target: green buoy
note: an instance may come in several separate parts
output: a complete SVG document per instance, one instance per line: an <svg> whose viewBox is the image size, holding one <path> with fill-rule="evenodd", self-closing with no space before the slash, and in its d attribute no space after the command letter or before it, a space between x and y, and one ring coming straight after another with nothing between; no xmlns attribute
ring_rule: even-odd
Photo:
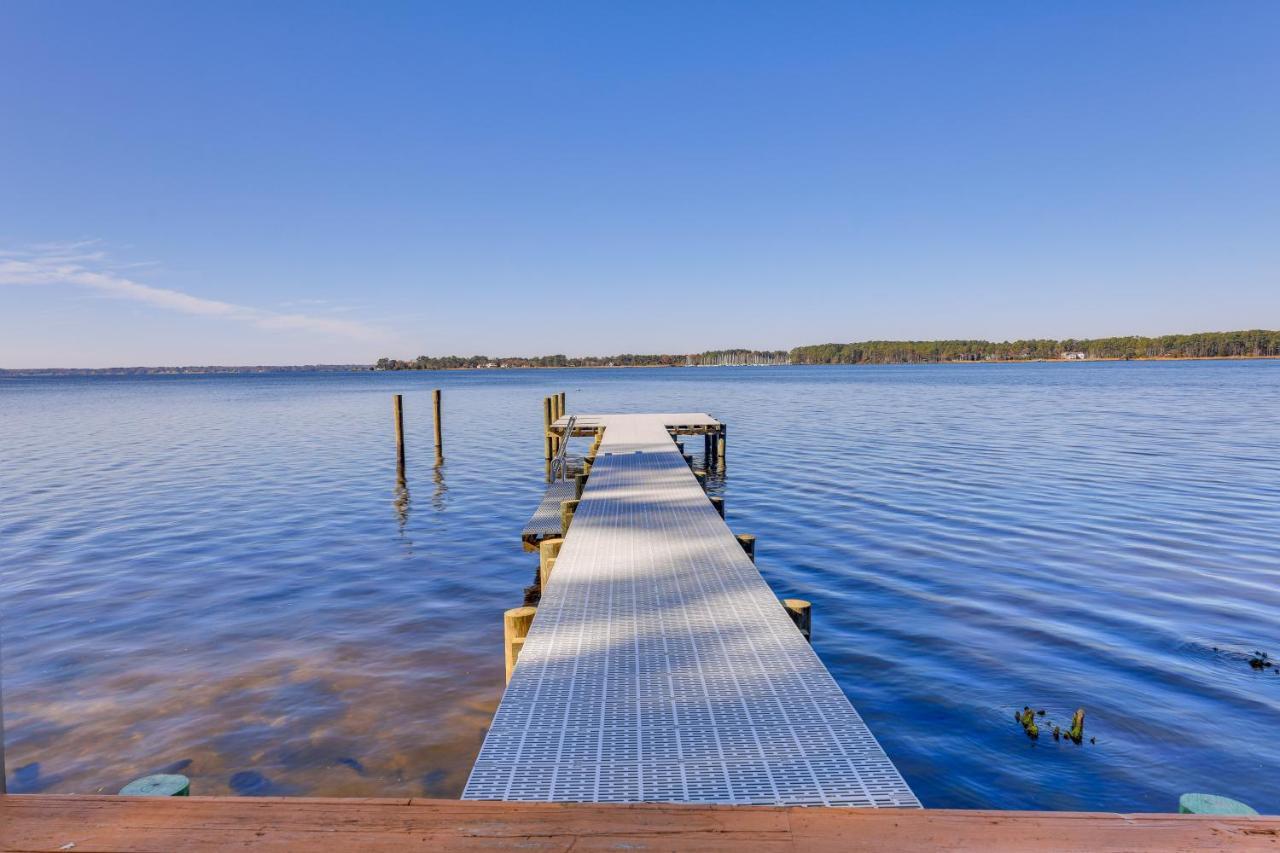
<svg viewBox="0 0 1280 853"><path fill-rule="evenodd" d="M1188 814L1204 814L1242 816L1258 815L1257 811L1242 802L1226 797L1217 795L1200 793L1187 793L1180 796L1179 801L1179 813Z"/></svg>
<svg viewBox="0 0 1280 853"><path fill-rule="evenodd" d="M130 783L119 791L119 795L130 796L190 796L190 782L186 776L177 774L155 774L138 779Z"/></svg>

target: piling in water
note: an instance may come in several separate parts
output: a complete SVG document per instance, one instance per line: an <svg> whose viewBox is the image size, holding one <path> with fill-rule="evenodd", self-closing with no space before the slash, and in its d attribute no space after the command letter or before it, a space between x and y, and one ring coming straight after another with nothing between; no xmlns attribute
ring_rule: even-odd
<svg viewBox="0 0 1280 853"><path fill-rule="evenodd" d="M561 530L562 536L566 536L568 532L574 514L580 502L576 500L566 500L561 502Z"/></svg>
<svg viewBox="0 0 1280 853"><path fill-rule="evenodd" d="M399 466L403 468L405 461L405 453L403 419L403 406L401 393L393 395L393 414L398 462Z"/></svg>
<svg viewBox="0 0 1280 853"><path fill-rule="evenodd" d="M508 684L520 653L536 612L536 608L528 606L522 606L505 611L503 620L504 628L505 677Z"/></svg>
<svg viewBox="0 0 1280 853"><path fill-rule="evenodd" d="M544 457L545 461L550 462L554 455L553 444L553 440L551 431L552 415L552 404L550 396L544 397L543 406L544 440Z"/></svg>
<svg viewBox="0 0 1280 853"><path fill-rule="evenodd" d="M782 604L787 613L806 640L811 643L811 626L812 606L810 601L797 599L783 599Z"/></svg>
<svg viewBox="0 0 1280 853"><path fill-rule="evenodd" d="M540 583L544 588L549 581L553 562L557 557L564 542L564 538L549 538L542 541L539 545L539 561L540 565L539 574Z"/></svg>
<svg viewBox="0 0 1280 853"><path fill-rule="evenodd" d="M440 389L435 389L432 396L433 404L434 438L435 455L438 462L443 460L442 434L442 398Z"/></svg>

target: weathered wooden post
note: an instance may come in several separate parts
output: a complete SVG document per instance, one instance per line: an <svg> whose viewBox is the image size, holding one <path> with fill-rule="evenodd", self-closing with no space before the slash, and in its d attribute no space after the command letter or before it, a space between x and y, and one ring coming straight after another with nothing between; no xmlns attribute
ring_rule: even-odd
<svg viewBox="0 0 1280 853"><path fill-rule="evenodd" d="M520 652L529 631L537 609L530 606L522 606L505 611L503 620L504 634L505 679L509 683Z"/></svg>
<svg viewBox="0 0 1280 853"><path fill-rule="evenodd" d="M725 517L725 503L723 497L715 496L710 497L710 501L714 508L722 519Z"/></svg>
<svg viewBox="0 0 1280 853"><path fill-rule="evenodd" d="M552 394L553 413L553 423L558 422L564 413L562 407L560 394ZM553 433L555 454L558 454L564 442L568 439L567 435Z"/></svg>
<svg viewBox="0 0 1280 853"><path fill-rule="evenodd" d="M811 642L811 621L812 607L811 602L799 599L783 599L782 604L788 615L807 641Z"/></svg>
<svg viewBox="0 0 1280 853"><path fill-rule="evenodd" d="M736 534L735 537L741 546L753 563L755 562L755 556L756 536L749 534Z"/></svg>
<svg viewBox="0 0 1280 853"><path fill-rule="evenodd" d="M567 394L563 391L559 393L559 398L560 414L563 415L567 414Z"/></svg>
<svg viewBox="0 0 1280 853"><path fill-rule="evenodd" d="M432 396L433 405L434 439L435 453L437 461L443 461L442 442L442 398L440 389L434 389Z"/></svg>
<svg viewBox="0 0 1280 853"><path fill-rule="evenodd" d="M707 475L705 471L700 469L693 469L694 476L698 483L703 489L705 491L707 487Z"/></svg>
<svg viewBox="0 0 1280 853"><path fill-rule="evenodd" d="M539 583L544 589L549 581L553 566L565 539L561 537L542 540L539 545Z"/></svg>
<svg viewBox="0 0 1280 853"><path fill-rule="evenodd" d="M719 433L717 437L717 459L722 465L726 456L727 432L727 427L722 424L719 429Z"/></svg>
<svg viewBox="0 0 1280 853"><path fill-rule="evenodd" d="M544 459L549 462L554 457L553 442L551 431L552 415L552 408L551 397L544 397L543 408L544 434Z"/></svg>
<svg viewBox="0 0 1280 853"><path fill-rule="evenodd" d="M580 502L576 500L566 500L561 502L561 517L562 527L561 532L563 537L567 535L573 517Z"/></svg>
<svg viewBox="0 0 1280 853"><path fill-rule="evenodd" d="M393 411L398 463L402 469L405 462L405 449L404 438L402 394L395 394L393 397Z"/></svg>
<svg viewBox="0 0 1280 853"><path fill-rule="evenodd" d="M575 495L576 499L581 499L589 476L585 473L580 473L575 476Z"/></svg>

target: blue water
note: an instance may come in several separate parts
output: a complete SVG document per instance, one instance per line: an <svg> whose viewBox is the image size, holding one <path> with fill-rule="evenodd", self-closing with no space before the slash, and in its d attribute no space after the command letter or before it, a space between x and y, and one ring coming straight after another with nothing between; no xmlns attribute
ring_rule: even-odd
<svg viewBox="0 0 1280 853"><path fill-rule="evenodd" d="M1280 361L349 374L0 380L0 560L5 638L3 680L10 791L111 792L145 772L179 770L200 794L458 795L502 688L500 611L519 603L536 565L517 538L542 489L541 397L563 388L574 411L709 411L730 424L728 466L711 488L726 497L730 527L759 536L758 566L777 593L814 601L814 646L926 806L1170 811L1186 790L1237 796L1263 811L1280 812L1280 673L1248 666L1255 649L1280 658ZM1012 715L1027 704L1061 724L1085 707L1086 742L1029 741ZM405 392L409 454L405 488L397 486L389 395ZM433 466L428 391L444 388L446 462Z"/></svg>

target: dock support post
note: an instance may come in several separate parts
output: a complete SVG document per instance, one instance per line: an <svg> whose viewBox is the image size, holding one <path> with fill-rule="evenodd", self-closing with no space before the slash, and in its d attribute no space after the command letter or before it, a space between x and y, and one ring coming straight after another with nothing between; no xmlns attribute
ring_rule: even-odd
<svg viewBox="0 0 1280 853"><path fill-rule="evenodd" d="M580 502L576 500L566 500L561 502L561 520L562 526L561 530L562 536L567 536L573 516Z"/></svg>
<svg viewBox="0 0 1280 853"><path fill-rule="evenodd" d="M558 394L560 414L563 417L567 412L567 394L563 391Z"/></svg>
<svg viewBox="0 0 1280 853"><path fill-rule="evenodd" d="M581 500L588 477L587 473L580 473L575 476L575 493L576 499Z"/></svg>
<svg viewBox="0 0 1280 853"><path fill-rule="evenodd" d="M810 601L798 599L783 599L782 604L788 615L807 641L811 643L811 624L812 606Z"/></svg>
<svg viewBox="0 0 1280 853"><path fill-rule="evenodd" d="M437 462L443 461L442 442L442 401L440 389L434 389L432 397L433 403L434 439L435 453Z"/></svg>
<svg viewBox="0 0 1280 853"><path fill-rule="evenodd" d="M539 581L541 586L545 587L549 580L553 564L559 553L564 541L562 537L543 539L539 544Z"/></svg>
<svg viewBox="0 0 1280 853"><path fill-rule="evenodd" d="M505 611L503 620L504 634L505 673L506 683L509 683L520 652L533 620L536 613L536 607L522 606Z"/></svg>
<svg viewBox="0 0 1280 853"><path fill-rule="evenodd" d="M550 462L554 455L552 433L551 435L552 409L551 397L544 397L543 406L544 438L544 460Z"/></svg>
<svg viewBox="0 0 1280 853"><path fill-rule="evenodd" d="M717 512L722 519L725 517L725 503L723 497L715 496L710 497L710 501Z"/></svg>
<svg viewBox="0 0 1280 853"><path fill-rule="evenodd" d="M558 394L552 394L553 412L553 423L559 420L564 415L561 403L561 396ZM554 440L554 452L558 454L564 442L568 439L567 435L553 434Z"/></svg>
<svg viewBox="0 0 1280 853"><path fill-rule="evenodd" d="M693 469L694 477L705 492L707 488L707 472L701 469Z"/></svg>
<svg viewBox="0 0 1280 853"><path fill-rule="evenodd" d="M721 424L716 441L717 447L717 458L719 463L723 465L726 455L727 433L727 427Z"/></svg>
<svg viewBox="0 0 1280 853"><path fill-rule="evenodd" d="M398 465L402 470L405 463L405 453L403 419L403 406L401 393L393 395L393 410L396 442Z"/></svg>
<svg viewBox="0 0 1280 853"><path fill-rule="evenodd" d="M741 546L753 563L755 562L755 556L756 536L751 534L736 534L736 538Z"/></svg>

